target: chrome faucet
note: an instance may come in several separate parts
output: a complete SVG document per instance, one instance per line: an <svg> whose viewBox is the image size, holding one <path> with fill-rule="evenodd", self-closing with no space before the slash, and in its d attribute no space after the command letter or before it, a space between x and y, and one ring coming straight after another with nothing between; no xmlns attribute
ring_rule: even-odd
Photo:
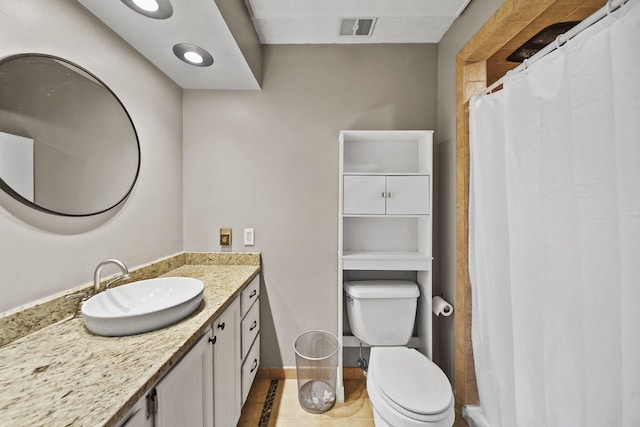
<svg viewBox="0 0 640 427"><path fill-rule="evenodd" d="M123 273L110 281L105 285L105 291L114 283L121 280L125 280L131 277L129 273L128 269L124 263L116 259L108 259L99 263L94 273L94 295L98 294L100 291L101 274L102 268L109 264L114 264L118 266Z"/></svg>

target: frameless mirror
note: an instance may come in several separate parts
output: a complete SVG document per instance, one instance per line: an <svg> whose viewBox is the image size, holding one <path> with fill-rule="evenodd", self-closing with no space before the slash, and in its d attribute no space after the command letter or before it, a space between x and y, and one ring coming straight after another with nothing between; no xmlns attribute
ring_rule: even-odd
<svg viewBox="0 0 640 427"><path fill-rule="evenodd" d="M116 206L128 196L138 176L140 160L139 142L131 118L118 98L103 82L83 68L64 59L52 56L30 54L11 56L0 61L0 188L21 202L42 211L65 216L87 216L104 212Z"/></svg>

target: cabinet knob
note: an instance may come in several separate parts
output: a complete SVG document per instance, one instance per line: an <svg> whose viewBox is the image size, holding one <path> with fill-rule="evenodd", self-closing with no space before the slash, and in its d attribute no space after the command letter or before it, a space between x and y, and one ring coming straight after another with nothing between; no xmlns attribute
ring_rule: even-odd
<svg viewBox="0 0 640 427"><path fill-rule="evenodd" d="M381 195L382 198L385 198L386 197L386 193L384 192L382 192Z"/></svg>
<svg viewBox="0 0 640 427"><path fill-rule="evenodd" d="M217 336L215 336L213 337L208 339L208 340L212 345L216 345L215 344L217 340Z"/></svg>
<svg viewBox="0 0 640 427"><path fill-rule="evenodd" d="M394 197L393 196L393 193L389 192L388 194L387 192L387 197L390 198Z"/></svg>
<svg viewBox="0 0 640 427"><path fill-rule="evenodd" d="M225 322L221 322L223 323L220 323L217 325L218 329L224 330L226 325L225 326Z"/></svg>

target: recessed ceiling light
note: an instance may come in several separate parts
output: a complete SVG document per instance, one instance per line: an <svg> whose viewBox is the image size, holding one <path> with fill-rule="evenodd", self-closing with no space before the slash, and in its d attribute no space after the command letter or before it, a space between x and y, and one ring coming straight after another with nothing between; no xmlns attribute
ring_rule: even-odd
<svg viewBox="0 0 640 427"><path fill-rule="evenodd" d="M188 64L201 67L206 67L213 64L214 60L211 54L201 47L192 44L184 43L178 43L173 48L173 52L179 59Z"/></svg>
<svg viewBox="0 0 640 427"><path fill-rule="evenodd" d="M172 16L173 12L172 6L169 0L120 0L126 5L133 10L145 16L156 19L166 19Z"/></svg>
<svg viewBox="0 0 640 427"><path fill-rule="evenodd" d="M158 10L159 8L157 1L153 0L133 0L133 3L146 11L150 12L154 12Z"/></svg>
<svg viewBox="0 0 640 427"><path fill-rule="evenodd" d="M201 55L196 52L190 51L186 51L183 55L186 60L191 63L196 64L201 64L204 60L204 59Z"/></svg>

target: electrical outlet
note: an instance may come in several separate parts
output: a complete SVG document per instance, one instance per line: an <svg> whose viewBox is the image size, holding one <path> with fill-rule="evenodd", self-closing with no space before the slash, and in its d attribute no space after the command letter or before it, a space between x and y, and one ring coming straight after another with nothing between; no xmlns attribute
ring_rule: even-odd
<svg viewBox="0 0 640 427"><path fill-rule="evenodd" d="M247 246L252 246L255 244L254 237L255 237L254 228L245 228L244 231L244 245Z"/></svg>
<svg viewBox="0 0 640 427"><path fill-rule="evenodd" d="M220 231L220 246L226 247L230 247L231 246L231 242L232 232L230 228L221 228Z"/></svg>

